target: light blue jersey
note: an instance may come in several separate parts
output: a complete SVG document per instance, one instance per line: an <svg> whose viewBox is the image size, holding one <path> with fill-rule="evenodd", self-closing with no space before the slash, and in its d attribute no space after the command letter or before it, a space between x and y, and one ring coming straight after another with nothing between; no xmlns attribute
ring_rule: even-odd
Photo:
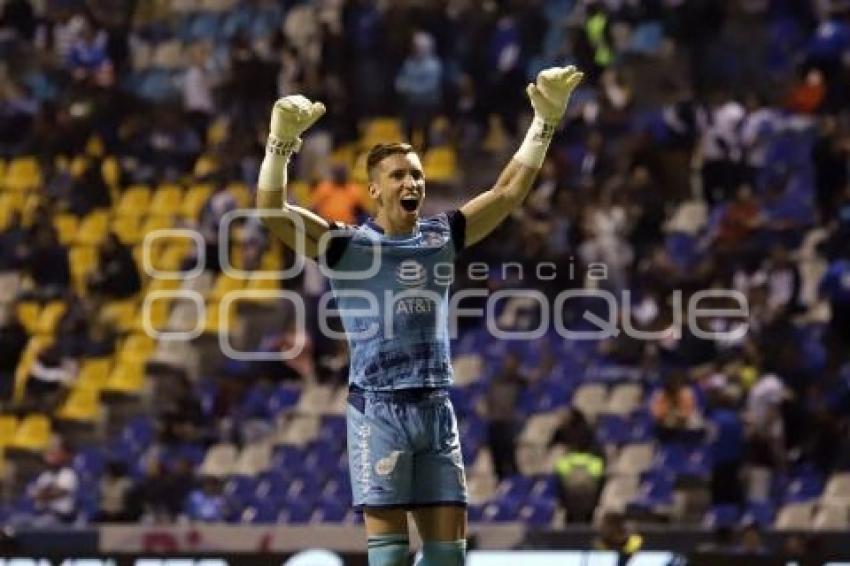
<svg viewBox="0 0 850 566"><path fill-rule="evenodd" d="M446 387L452 383L449 344L448 313L448 295L456 252L462 248L465 228L463 215L458 210L419 220L411 236L388 236L372 221L357 227L336 227L326 256L327 264L335 271L330 279L350 348L350 365L349 384L364 390L379 391L428 387Z"/></svg>

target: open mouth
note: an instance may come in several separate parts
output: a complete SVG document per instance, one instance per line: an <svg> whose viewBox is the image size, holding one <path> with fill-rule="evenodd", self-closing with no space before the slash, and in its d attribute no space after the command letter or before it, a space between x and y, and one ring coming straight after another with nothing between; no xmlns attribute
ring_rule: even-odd
<svg viewBox="0 0 850 566"><path fill-rule="evenodd" d="M407 212L414 212L418 209L420 201L419 197L415 195L406 195L401 197L400 202L403 209Z"/></svg>

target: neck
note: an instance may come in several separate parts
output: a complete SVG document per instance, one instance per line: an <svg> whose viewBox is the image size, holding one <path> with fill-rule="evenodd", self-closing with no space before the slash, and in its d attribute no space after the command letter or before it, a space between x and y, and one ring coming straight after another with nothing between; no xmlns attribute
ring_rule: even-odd
<svg viewBox="0 0 850 566"><path fill-rule="evenodd" d="M414 219L412 222L392 223L386 215L380 211L375 217L374 222L383 229L385 235L392 236L401 236L411 234L414 230L416 222Z"/></svg>

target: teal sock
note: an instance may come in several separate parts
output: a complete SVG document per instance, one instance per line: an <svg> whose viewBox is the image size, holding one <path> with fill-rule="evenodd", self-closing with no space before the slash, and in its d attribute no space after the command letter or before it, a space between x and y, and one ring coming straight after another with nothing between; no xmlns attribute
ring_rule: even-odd
<svg viewBox="0 0 850 566"><path fill-rule="evenodd" d="M418 562L416 566L463 566L465 557L466 544L466 540L457 540L455 541L438 541L424 542L422 550L422 559Z"/></svg>
<svg viewBox="0 0 850 566"><path fill-rule="evenodd" d="M404 534L390 534L384 535L368 536L368 562L369 566L407 566L408 562L409 548L409 542L408 535Z"/></svg>

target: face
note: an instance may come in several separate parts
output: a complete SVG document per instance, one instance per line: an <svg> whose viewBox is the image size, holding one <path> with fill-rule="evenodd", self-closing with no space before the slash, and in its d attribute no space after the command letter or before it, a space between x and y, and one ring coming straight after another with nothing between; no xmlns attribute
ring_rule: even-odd
<svg viewBox="0 0 850 566"><path fill-rule="evenodd" d="M418 217L425 194L425 183L423 169L418 156L414 152L404 154L397 154L391 155L382 160L374 169L369 187L370 196L376 201L378 209L377 215L384 217L391 225L404 226L413 225Z"/></svg>

